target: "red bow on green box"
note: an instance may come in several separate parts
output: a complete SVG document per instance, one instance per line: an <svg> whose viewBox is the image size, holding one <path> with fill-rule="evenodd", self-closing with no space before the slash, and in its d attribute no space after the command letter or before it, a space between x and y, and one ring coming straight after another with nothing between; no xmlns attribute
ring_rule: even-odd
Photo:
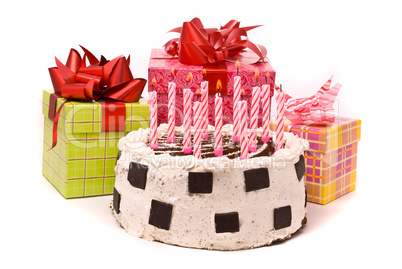
<svg viewBox="0 0 402 269"><path fill-rule="evenodd" d="M109 61L102 56L99 60L88 50L81 46L83 50L84 54L82 58L77 50L71 48L67 61L65 65L56 58L56 67L49 68L49 71L55 92L50 98L49 115L49 119L53 120L53 138L52 149L57 143L57 126L61 110L65 103L72 100L85 101L99 101L102 105L102 131L124 131L125 127L125 106L123 102L138 102L147 81L141 78L134 79L129 67L130 57L126 58L122 56L117 57ZM67 99L55 112L57 98L60 97ZM119 118L124 119L124 122L110 122ZM113 109L108 109L109 105L113 105ZM90 64L86 65L87 59ZM122 117L116 117L117 114ZM110 117L112 113L114 116Z"/></svg>
<svg viewBox="0 0 402 269"><path fill-rule="evenodd" d="M189 65L198 65L211 64L223 61L238 61L250 64L260 60L265 61L267 53L265 46L257 45L247 39L247 31L251 30L260 26L240 27L240 22L235 20L230 21L219 29L215 28L205 28L199 18L195 18L188 22L184 22L182 27L175 28L169 31L180 33L180 38L174 38L167 42L164 47L167 54L173 56L178 56L179 62ZM241 54L245 49L250 49L257 56L253 59L243 59Z"/></svg>

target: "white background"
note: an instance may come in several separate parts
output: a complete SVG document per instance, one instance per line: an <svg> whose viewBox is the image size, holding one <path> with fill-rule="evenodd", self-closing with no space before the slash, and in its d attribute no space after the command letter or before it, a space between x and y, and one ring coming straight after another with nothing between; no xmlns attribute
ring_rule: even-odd
<svg viewBox="0 0 402 269"><path fill-rule="evenodd" d="M98 268L249 268L346 268L368 266L386 268L400 267L401 221L400 196L402 184L400 156L401 148L399 125L402 68L401 9L396 1L232 1L223 4L219 1L67 1L38 1L4 1L0 4L1 132L1 181L0 264L2 268L81 268L85 267ZM43 120L41 113L41 90L52 88L47 68L55 65L54 56L65 62L70 49L83 45L97 56L104 55L109 59L122 54L132 54L131 66L134 76L147 78L147 66L151 48L158 48L175 35L165 32L196 16L200 17L206 27L217 27L231 19L240 20L242 26L265 25L249 32L250 39L267 47L269 57L285 90L293 96L302 97L312 95L330 76L343 85L336 106L338 115L362 119L362 139L359 145L357 190L325 206L308 203L308 225L293 238L281 244L246 251L222 252L188 249L150 242L130 236L121 229L108 209L112 196L66 200L41 175Z"/></svg>

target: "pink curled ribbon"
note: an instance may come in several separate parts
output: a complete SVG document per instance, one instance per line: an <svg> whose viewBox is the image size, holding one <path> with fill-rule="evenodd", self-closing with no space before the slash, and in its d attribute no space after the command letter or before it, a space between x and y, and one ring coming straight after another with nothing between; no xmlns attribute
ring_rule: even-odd
<svg viewBox="0 0 402 269"><path fill-rule="evenodd" d="M315 125L326 125L335 121L335 111L333 107L336 98L341 87L341 84L337 83L331 88L332 76L317 92L316 94L306 98L293 98L286 94L285 97L285 114L286 118L294 124Z"/></svg>

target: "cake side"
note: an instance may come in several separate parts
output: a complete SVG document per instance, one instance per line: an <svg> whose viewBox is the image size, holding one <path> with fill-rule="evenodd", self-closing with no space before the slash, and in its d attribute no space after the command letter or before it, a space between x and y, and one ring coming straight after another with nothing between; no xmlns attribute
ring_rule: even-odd
<svg viewBox="0 0 402 269"><path fill-rule="evenodd" d="M303 166L297 164L304 161L302 155L306 147L302 140L291 134L286 134L287 149L280 150L270 157L257 157L245 160L233 159L223 157L196 159L192 156L183 156L177 157L166 154L157 155L146 145L149 135L148 130L140 130L119 141L119 146L122 152L116 166L116 179L113 206L116 219L128 233L143 238L187 247L226 250L251 248L270 244L275 241L287 239L301 227L306 215L303 173L296 171Z"/></svg>

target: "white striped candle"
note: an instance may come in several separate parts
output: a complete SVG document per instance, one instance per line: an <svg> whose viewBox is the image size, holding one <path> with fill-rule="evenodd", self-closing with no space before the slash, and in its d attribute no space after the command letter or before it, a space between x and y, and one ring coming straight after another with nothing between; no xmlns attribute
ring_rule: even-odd
<svg viewBox="0 0 402 269"><path fill-rule="evenodd" d="M149 91L150 105L150 148L153 149L158 149L157 136L157 106L156 108L157 102L157 92L155 91L151 91L150 93Z"/></svg>
<svg viewBox="0 0 402 269"><path fill-rule="evenodd" d="M250 137L250 141L249 151L252 152L256 152L257 148L257 132L258 126L259 108L260 96L261 88L257 86L252 88L252 100L251 104L250 123L250 132L251 130Z"/></svg>
<svg viewBox="0 0 402 269"><path fill-rule="evenodd" d="M215 130L214 134L215 142L214 151L214 155L218 157L223 155L222 140L222 97L218 96L218 93L215 98Z"/></svg>
<svg viewBox="0 0 402 269"><path fill-rule="evenodd" d="M191 113L191 107L192 103L193 95L192 91L188 88L184 88L183 105L184 110L183 129L183 153L186 154L190 154L192 153L191 142L191 124L192 120Z"/></svg>
<svg viewBox="0 0 402 269"><path fill-rule="evenodd" d="M269 131L270 131L269 127L270 121L270 110L271 104L270 89L270 85L266 84L262 85L262 115L263 113L262 126L263 130L262 135L262 142L267 143L270 141L270 135Z"/></svg>
<svg viewBox="0 0 402 269"><path fill-rule="evenodd" d="M170 143L175 142L175 110L176 84L173 82L169 82L168 87L168 131L167 142Z"/></svg>
<svg viewBox="0 0 402 269"><path fill-rule="evenodd" d="M247 112L247 102L245 101L240 101L238 102L240 109L240 117L241 115L240 122L240 127L239 131L240 133L241 153L240 158L241 160L250 158L249 157L248 152L249 152L248 145L247 123L247 117L248 119Z"/></svg>
<svg viewBox="0 0 402 269"><path fill-rule="evenodd" d="M208 89L209 85L208 81L202 81L200 87L201 85L201 94L202 114L202 136L201 134L202 139L207 139L209 135L208 132Z"/></svg>
<svg viewBox="0 0 402 269"><path fill-rule="evenodd" d="M283 148L284 136L284 104L285 96L284 92L280 89L276 97L277 107L277 115L276 144L275 150L278 150Z"/></svg>
<svg viewBox="0 0 402 269"><path fill-rule="evenodd" d="M240 65L239 61L237 59L235 66L237 69L237 74L234 78L233 100L233 130L232 141L237 143L240 139L239 135L239 125L240 117L239 112L236 108L237 103L240 101L241 97L241 78L238 74L238 72Z"/></svg>
<svg viewBox="0 0 402 269"><path fill-rule="evenodd" d="M197 101L195 101L193 106L194 112L194 124L195 130L194 128L193 143L193 153L195 158L201 159L201 137L202 129L201 102Z"/></svg>

